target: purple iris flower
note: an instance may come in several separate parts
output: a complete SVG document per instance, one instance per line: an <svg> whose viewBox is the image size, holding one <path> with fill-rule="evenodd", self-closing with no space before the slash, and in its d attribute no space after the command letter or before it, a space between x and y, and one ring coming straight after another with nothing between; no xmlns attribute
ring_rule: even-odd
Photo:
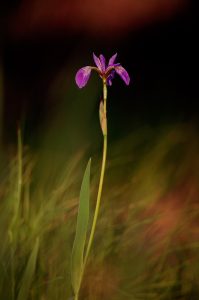
<svg viewBox="0 0 199 300"><path fill-rule="evenodd" d="M115 63L115 60L117 56L117 53L115 54L109 59L108 66L106 66L106 62L105 57L101 54L98 59L98 57L93 53L93 57L96 67L94 66L86 66L78 70L76 74L75 81L79 88L83 88L87 83L90 77L92 69L93 70L95 70L106 83L108 85L112 85L112 80L114 76L116 72L122 79L125 83L128 86L130 82L130 78L128 72L122 67L120 63Z"/></svg>

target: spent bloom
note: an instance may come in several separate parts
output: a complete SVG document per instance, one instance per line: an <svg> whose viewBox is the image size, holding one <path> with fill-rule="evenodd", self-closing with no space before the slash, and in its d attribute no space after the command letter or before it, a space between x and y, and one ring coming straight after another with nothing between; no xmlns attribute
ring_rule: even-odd
<svg viewBox="0 0 199 300"><path fill-rule="evenodd" d="M105 57L101 54L98 58L93 52L93 57L96 67L94 66L86 66L78 70L76 74L75 81L79 88L83 88L87 83L90 77L91 73L92 70L96 71L100 76L106 83L108 85L112 85L112 80L114 77L115 73L117 73L125 83L128 86L130 82L130 78L128 72L122 67L120 63L115 63L116 57L117 57L117 53L112 56L109 60L109 61L107 66L106 63Z"/></svg>

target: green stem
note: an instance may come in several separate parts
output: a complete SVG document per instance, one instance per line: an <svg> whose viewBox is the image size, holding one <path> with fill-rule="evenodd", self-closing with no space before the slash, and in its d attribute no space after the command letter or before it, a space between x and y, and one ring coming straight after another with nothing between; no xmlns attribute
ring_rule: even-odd
<svg viewBox="0 0 199 300"><path fill-rule="evenodd" d="M84 260L84 267L86 265L89 253L90 253L90 249L92 244L95 231L97 219L98 218L99 210L101 199L102 190L104 178L106 161L107 151L107 134L104 135L103 150L103 154L101 170L99 185L98 190L96 205L94 215L93 222L87 248ZM106 116L106 110L107 92L107 87L105 82L103 82L103 89L104 107L104 112Z"/></svg>
<svg viewBox="0 0 199 300"><path fill-rule="evenodd" d="M74 300L78 300L79 296L79 294L76 294L74 298Z"/></svg>
<svg viewBox="0 0 199 300"><path fill-rule="evenodd" d="M81 284L86 265L90 251L93 241L95 231L97 220L99 213L99 211L101 199L103 185L105 170L106 163L107 149L107 131L105 132L103 132L103 139L104 137L103 144L103 153L101 169L99 185L98 189L96 205L94 214L93 221L90 234L86 251L83 266L80 281L80 287L81 285ZM104 116L106 119L106 113L107 93L107 88L106 81L104 78L103 83L103 100ZM78 300L78 294L76 294L74 300Z"/></svg>

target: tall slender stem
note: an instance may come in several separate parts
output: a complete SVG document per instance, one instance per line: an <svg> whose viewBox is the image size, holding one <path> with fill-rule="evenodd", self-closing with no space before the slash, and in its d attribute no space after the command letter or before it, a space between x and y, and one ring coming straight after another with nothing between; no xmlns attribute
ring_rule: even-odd
<svg viewBox="0 0 199 300"><path fill-rule="evenodd" d="M103 130L103 152L101 170L99 184L97 196L96 205L94 214L93 221L90 234L86 251L80 280L80 286L82 281L82 280L88 258L93 241L96 226L97 220L99 213L99 211L101 199L103 185L105 170L106 163L107 149L107 126L106 113L107 93L107 88L106 81L107 80L103 79L103 113L105 120L106 131ZM78 294L76 294L74 300L78 300Z"/></svg>
<svg viewBox="0 0 199 300"><path fill-rule="evenodd" d="M102 161L100 178L98 190L97 197L96 205L94 215L92 226L87 248L84 260L84 267L86 265L89 253L90 253L90 249L92 244L95 231L97 219L98 218L99 210L101 199L102 190L104 178L106 162L107 150L107 133L102 136L104 136L103 147L103 154ZM106 111L107 93L107 88L106 83L107 82L103 81L103 91L104 109L104 114L106 118Z"/></svg>

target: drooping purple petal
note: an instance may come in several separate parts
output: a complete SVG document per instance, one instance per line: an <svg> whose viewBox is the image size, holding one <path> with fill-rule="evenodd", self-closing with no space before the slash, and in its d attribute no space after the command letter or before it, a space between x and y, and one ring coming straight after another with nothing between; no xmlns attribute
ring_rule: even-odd
<svg viewBox="0 0 199 300"><path fill-rule="evenodd" d="M107 78L107 82L106 80L107 84L107 85L111 86L112 85L112 81L114 77L115 73L115 70L112 70L112 71L108 77Z"/></svg>
<svg viewBox="0 0 199 300"><path fill-rule="evenodd" d="M106 68L106 62L105 58L102 54L99 56L102 70L102 72L105 72Z"/></svg>
<svg viewBox="0 0 199 300"><path fill-rule="evenodd" d="M85 67L84 67L78 70L78 72L76 74L75 79L76 83L79 88L83 88L87 83L90 77L91 72L92 68L93 67L87 66Z"/></svg>
<svg viewBox="0 0 199 300"><path fill-rule="evenodd" d="M101 62L99 58L93 53L93 58L96 65L101 72L103 72Z"/></svg>
<svg viewBox="0 0 199 300"><path fill-rule="evenodd" d="M112 79L114 79L110 77L106 79L108 80L106 81L108 86L112 86Z"/></svg>
<svg viewBox="0 0 199 300"><path fill-rule="evenodd" d="M117 56L117 53L115 53L109 60L108 66L112 66L114 63Z"/></svg>
<svg viewBox="0 0 199 300"><path fill-rule="evenodd" d="M122 79L125 83L127 85L129 85L130 81L130 78L128 73L121 65L119 66L115 66L115 68L114 68L116 72Z"/></svg>

